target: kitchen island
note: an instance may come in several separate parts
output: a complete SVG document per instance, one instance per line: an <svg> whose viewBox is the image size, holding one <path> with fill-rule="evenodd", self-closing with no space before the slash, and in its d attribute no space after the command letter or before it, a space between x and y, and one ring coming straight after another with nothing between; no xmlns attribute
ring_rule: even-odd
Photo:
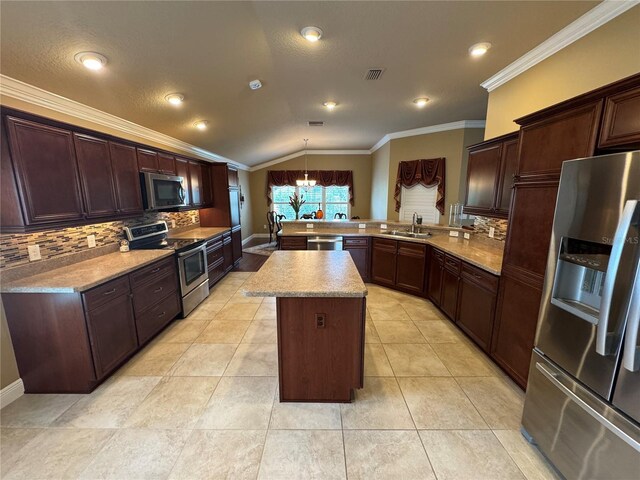
<svg viewBox="0 0 640 480"><path fill-rule="evenodd" d="M363 387L365 318L367 290L349 253L345 251L278 251L273 253L261 268L244 286L243 291L246 296L276 296L280 402L351 402L354 389Z"/></svg>

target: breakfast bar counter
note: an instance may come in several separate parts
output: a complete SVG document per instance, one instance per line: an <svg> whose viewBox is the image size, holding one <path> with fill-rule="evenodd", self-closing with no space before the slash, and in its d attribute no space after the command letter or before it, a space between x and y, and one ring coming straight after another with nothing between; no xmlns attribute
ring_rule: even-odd
<svg viewBox="0 0 640 480"><path fill-rule="evenodd" d="M280 398L281 402L350 402L353 397L353 390L364 386L364 343L367 290L348 251L278 251L273 253L261 268L242 288L246 296L276 296Z"/></svg>

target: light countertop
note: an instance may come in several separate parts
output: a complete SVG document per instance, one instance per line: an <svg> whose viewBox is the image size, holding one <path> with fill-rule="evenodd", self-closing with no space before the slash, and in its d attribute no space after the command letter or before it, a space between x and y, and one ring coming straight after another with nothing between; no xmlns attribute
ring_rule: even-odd
<svg viewBox="0 0 640 480"><path fill-rule="evenodd" d="M258 271L244 284L242 291L247 296L304 297L363 297L367 295L367 289L348 251L275 251Z"/></svg>
<svg viewBox="0 0 640 480"><path fill-rule="evenodd" d="M208 239L214 237L223 233L231 230L231 227L194 227L194 228L175 233L169 232L168 238L173 239L194 239L201 238Z"/></svg>
<svg viewBox="0 0 640 480"><path fill-rule="evenodd" d="M1 285L0 289L1 293L68 293L83 292L113 279L131 272L153 262L174 255L173 250L133 250L125 253L117 252L111 253L28 277L23 278Z"/></svg>

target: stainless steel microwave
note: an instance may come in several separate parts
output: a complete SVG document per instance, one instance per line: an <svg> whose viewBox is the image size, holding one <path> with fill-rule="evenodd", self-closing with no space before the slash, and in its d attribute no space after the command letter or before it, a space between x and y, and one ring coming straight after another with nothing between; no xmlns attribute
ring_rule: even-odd
<svg viewBox="0 0 640 480"><path fill-rule="evenodd" d="M173 176L161 174L144 172L140 173L143 201L145 210L158 210L186 206L186 195L184 178L179 176Z"/></svg>

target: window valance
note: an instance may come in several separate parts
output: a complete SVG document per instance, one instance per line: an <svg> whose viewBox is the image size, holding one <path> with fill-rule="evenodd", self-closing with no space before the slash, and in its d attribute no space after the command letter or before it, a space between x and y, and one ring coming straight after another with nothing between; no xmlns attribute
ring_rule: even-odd
<svg viewBox="0 0 640 480"><path fill-rule="evenodd" d="M331 186L347 186L349 189L349 202L353 207L354 203L353 171L327 170L308 170L309 180L316 180L317 184L324 187ZM271 187L276 186L284 186L286 185L295 186L298 179L304 178L304 171L300 170L271 170L267 172L267 203L269 206L272 202L271 191Z"/></svg>
<svg viewBox="0 0 640 480"><path fill-rule="evenodd" d="M436 207L442 216L444 213L445 191L445 158L436 158L434 159L424 159L408 161L403 161L399 163L394 195L396 212L400 212L402 186L411 187L417 184L421 184L427 187L437 186L438 198L437 196Z"/></svg>

